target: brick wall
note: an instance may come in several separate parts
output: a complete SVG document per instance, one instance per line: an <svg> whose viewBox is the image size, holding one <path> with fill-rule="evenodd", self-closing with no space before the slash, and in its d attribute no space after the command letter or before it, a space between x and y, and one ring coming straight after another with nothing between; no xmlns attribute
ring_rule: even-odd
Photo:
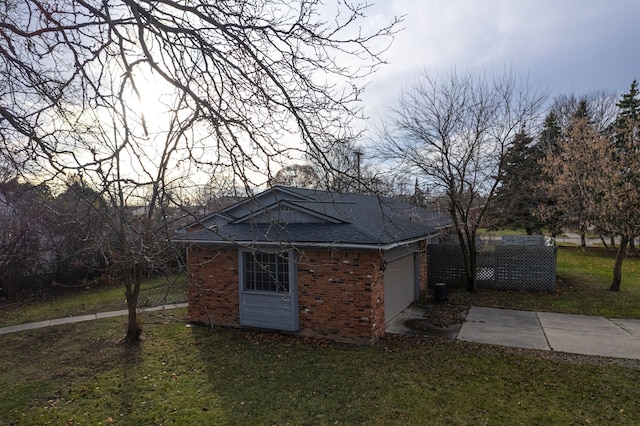
<svg viewBox="0 0 640 426"><path fill-rule="evenodd" d="M301 250L298 254L298 281L299 335L323 337L338 341L361 342L372 342L383 336L385 331L384 304L384 274L380 267L382 258L379 251L369 250L335 250L316 248ZM189 308L188 313L190 321L227 326L239 326L238 248L203 249L194 246L189 248L188 269L192 282L188 291ZM421 262L421 284L426 285L426 262Z"/></svg>
<svg viewBox="0 0 640 426"><path fill-rule="evenodd" d="M191 281L188 287L188 320L208 324L239 326L239 292L237 248L206 249L191 245L188 252L187 265Z"/></svg>
<svg viewBox="0 0 640 426"><path fill-rule="evenodd" d="M376 251L334 251L326 249L306 249L299 254L298 263L298 292L300 333L304 335L320 336L339 341L375 341L384 334L384 296L383 273L380 269L381 255Z"/></svg>

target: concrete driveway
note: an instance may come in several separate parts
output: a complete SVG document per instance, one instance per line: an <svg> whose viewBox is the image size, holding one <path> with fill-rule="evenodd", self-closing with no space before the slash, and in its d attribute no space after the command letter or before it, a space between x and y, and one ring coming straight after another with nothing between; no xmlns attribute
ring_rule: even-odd
<svg viewBox="0 0 640 426"><path fill-rule="evenodd" d="M479 307L471 307L462 325L440 330L440 335L464 341L525 348L589 355L633 359L640 359L640 320L630 319L607 319L603 317L514 310ZM410 334L411 322L424 317L424 311L416 307L411 307L401 314L387 329L388 333ZM428 335L430 330L424 330Z"/></svg>
<svg viewBox="0 0 640 426"><path fill-rule="evenodd" d="M602 317L541 312L520 311L479 307L472 307L457 336L458 340L486 343L507 346L548 350L570 353L634 359L640 359L640 320L624 319L607 319Z"/></svg>

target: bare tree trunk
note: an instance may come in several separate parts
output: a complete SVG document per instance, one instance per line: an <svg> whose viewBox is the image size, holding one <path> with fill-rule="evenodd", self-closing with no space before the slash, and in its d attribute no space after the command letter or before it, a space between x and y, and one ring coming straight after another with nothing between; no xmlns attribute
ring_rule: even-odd
<svg viewBox="0 0 640 426"><path fill-rule="evenodd" d="M468 240L469 258L469 263L467 281L467 291L472 292L476 292L477 288L476 278L477 260L477 252L475 242L475 236L474 236Z"/></svg>
<svg viewBox="0 0 640 426"><path fill-rule="evenodd" d="M456 229L456 235L457 233L459 243L463 258L465 271L465 288L469 289L469 283L470 269L469 271L470 263L470 256L469 252L468 247L465 241L464 235L460 229Z"/></svg>
<svg viewBox="0 0 640 426"><path fill-rule="evenodd" d="M601 241L606 249L608 249L608 246L605 240L603 235L602 234L598 235L600 236Z"/></svg>
<svg viewBox="0 0 640 426"><path fill-rule="evenodd" d="M582 248L586 248L586 236L584 232L581 232L580 234L581 242L581 246Z"/></svg>
<svg viewBox="0 0 640 426"><path fill-rule="evenodd" d="M128 322L126 335L124 341L127 343L134 344L139 342L142 329L139 321L137 309L138 299L142 276L140 267L137 265L132 268L133 270L128 272L125 285L126 291L126 298L128 313Z"/></svg>
<svg viewBox="0 0 640 426"><path fill-rule="evenodd" d="M468 292L476 292L476 275L477 251L475 245L475 235L471 235L470 231L466 228L464 234L461 229L457 229L458 236L463 256L465 269L465 287Z"/></svg>
<svg viewBox="0 0 640 426"><path fill-rule="evenodd" d="M635 243L635 236L630 236L629 243L629 250L633 252L637 251L636 250Z"/></svg>
<svg viewBox="0 0 640 426"><path fill-rule="evenodd" d="M615 237L615 235L612 235L610 238L611 243L611 247L614 249L616 248Z"/></svg>
<svg viewBox="0 0 640 426"><path fill-rule="evenodd" d="M475 273L476 269L476 260L475 239L470 232L467 217L459 217L456 210L456 200L450 194L449 205L449 212L454 222L459 224L455 227L464 261L465 275L465 287L467 291L472 292L476 291ZM451 191L451 193L455 193L455 191Z"/></svg>
<svg viewBox="0 0 640 426"><path fill-rule="evenodd" d="M609 288L610 291L620 291L620 288L622 276L622 265L623 261L626 256L626 251L629 240L629 235L622 235L621 238L616 257L615 262L613 273L613 279L611 284Z"/></svg>

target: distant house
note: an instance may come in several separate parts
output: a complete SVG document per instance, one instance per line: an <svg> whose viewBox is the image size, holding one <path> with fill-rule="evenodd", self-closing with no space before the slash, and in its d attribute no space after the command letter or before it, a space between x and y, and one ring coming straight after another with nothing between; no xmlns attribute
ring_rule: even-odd
<svg viewBox="0 0 640 426"><path fill-rule="evenodd" d="M339 341L372 342L384 335L386 324L417 298L426 285L426 245L439 235L440 228L450 225L447 218L393 199L359 194L341 194L315 190L276 186L253 197L230 206L180 230L174 240L187 245L188 272L192 281L188 291L188 314L191 321L224 326L253 327L294 332L299 335L323 337Z"/></svg>

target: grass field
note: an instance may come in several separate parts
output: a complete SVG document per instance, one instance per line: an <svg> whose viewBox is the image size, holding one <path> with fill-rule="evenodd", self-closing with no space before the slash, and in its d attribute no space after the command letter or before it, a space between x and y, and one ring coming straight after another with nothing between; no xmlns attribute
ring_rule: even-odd
<svg viewBox="0 0 640 426"><path fill-rule="evenodd" d="M635 425L640 421L640 362L481 345L428 337L395 337L383 339L373 346L358 346L295 338L278 334L203 327L187 327L184 321L185 309L144 314L144 341L136 347L121 345L126 318L116 318L66 325L0 336L0 424L128 425L273 424L461 425L480 424L622 424ZM561 249L558 258L558 272L561 282L557 292L542 295L514 292L453 293L451 303L466 303L473 300L497 306L590 313L610 312L615 316L638 316L639 301L638 260L625 261L625 277L620 294L607 292L609 255ZM43 315L51 308L51 315L102 306L96 301L80 303L80 295L73 303L60 301L44 306L22 306ZM166 284L144 284L164 301Z"/></svg>
<svg viewBox="0 0 640 426"><path fill-rule="evenodd" d="M620 292L609 292L608 288L611 281L615 252L601 249L583 250L577 247L559 247L557 259L557 275L558 279L556 291L546 293L501 291L480 289L474 295L464 291L451 291L450 296L451 303L471 306L471 305L589 315L595 315L613 318L640 318L640 259L631 256L623 262L623 279Z"/></svg>
<svg viewBox="0 0 640 426"><path fill-rule="evenodd" d="M0 327L44 320L48 319L82 315L99 312L113 311L126 309L124 287L118 286L111 286L95 289L91 289L84 292L77 292L65 296L51 297L44 301L31 301L5 304L0 310ZM186 280L184 276L173 276L146 280L142 283L139 299L139 306L144 307L186 302Z"/></svg>
<svg viewBox="0 0 640 426"><path fill-rule="evenodd" d="M278 335L230 330L187 327L177 317L147 317L144 342L137 348L118 344L123 324L121 319L77 324L0 337L0 424L119 424L126 425L281 424L423 424L446 425L493 424L635 424L640 417L639 391L640 363L615 361L470 344L427 337L403 337L386 339L373 346L356 346L296 339Z"/></svg>

